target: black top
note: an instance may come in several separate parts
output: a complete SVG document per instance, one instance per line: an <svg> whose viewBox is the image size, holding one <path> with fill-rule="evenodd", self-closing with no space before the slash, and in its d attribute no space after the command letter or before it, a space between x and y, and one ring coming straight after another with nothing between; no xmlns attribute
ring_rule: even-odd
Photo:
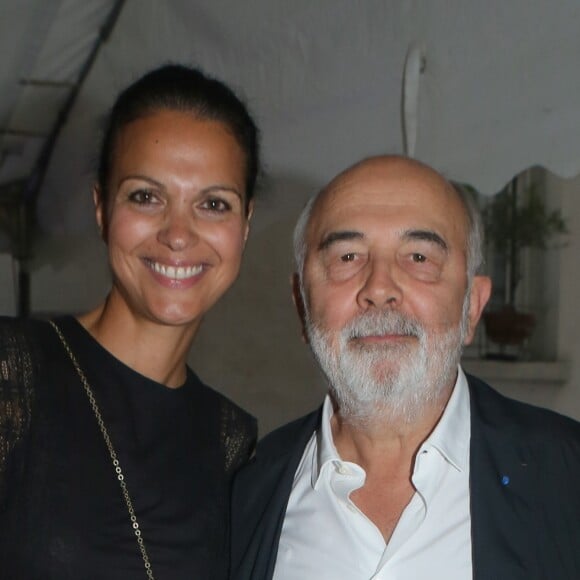
<svg viewBox="0 0 580 580"><path fill-rule="evenodd" d="M141 579L147 576L107 447L78 376L55 331L46 322L0 319L0 576L1 580ZM140 375L110 355L72 316L57 320L92 389L121 464L156 580L226 578L230 480L234 471L248 457L255 440L255 420L222 396L203 384L189 368L185 385L173 390Z"/></svg>

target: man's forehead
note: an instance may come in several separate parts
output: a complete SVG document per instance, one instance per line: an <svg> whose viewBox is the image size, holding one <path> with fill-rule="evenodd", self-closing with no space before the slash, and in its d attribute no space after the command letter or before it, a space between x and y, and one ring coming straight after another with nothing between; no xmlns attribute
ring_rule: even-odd
<svg viewBox="0 0 580 580"><path fill-rule="evenodd" d="M427 228L431 225L435 231L442 233L461 230L462 235L466 233L467 218L464 206L457 193L445 179L433 170L420 164L397 159L393 162L375 162L359 165L339 176L322 191L313 208L309 226L309 235L317 238L309 240L316 245L335 228L350 230L364 229L364 223L369 220L377 222L384 218L411 216L413 223L404 224L402 229L413 228Z"/></svg>
<svg viewBox="0 0 580 580"><path fill-rule="evenodd" d="M347 213L351 210L358 208L362 209L367 208L387 209L391 208L396 212L398 208L411 207L423 208L426 214L436 208L446 210L461 209L461 203L456 194L448 188L443 180L422 180L410 176L405 179L397 179L397 176L360 175L346 176L333 184L321 193L313 208L311 221L316 222L324 221L325 217L331 217L337 214Z"/></svg>

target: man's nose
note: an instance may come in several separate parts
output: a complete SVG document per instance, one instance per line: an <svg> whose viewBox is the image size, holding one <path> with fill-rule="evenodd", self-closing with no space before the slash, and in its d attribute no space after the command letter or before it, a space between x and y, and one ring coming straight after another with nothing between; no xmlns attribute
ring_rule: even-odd
<svg viewBox="0 0 580 580"><path fill-rule="evenodd" d="M393 307L399 305L402 300L402 291L394 275L394 268L383 261L376 261L369 265L367 274L364 283L357 296L357 301L360 307L364 309L371 307L383 308L387 306Z"/></svg>
<svg viewBox="0 0 580 580"><path fill-rule="evenodd" d="M173 251L181 251L196 243L198 236L195 226L195 218L188 212L184 210L174 209L165 215L164 220L157 237L160 243L167 246Z"/></svg>

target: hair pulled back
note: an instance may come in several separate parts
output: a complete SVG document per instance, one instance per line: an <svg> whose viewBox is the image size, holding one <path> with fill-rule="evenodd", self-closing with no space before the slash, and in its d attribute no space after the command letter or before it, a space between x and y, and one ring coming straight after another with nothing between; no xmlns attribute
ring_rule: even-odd
<svg viewBox="0 0 580 580"><path fill-rule="evenodd" d="M254 194L259 168L259 132L246 106L238 96L224 83L208 76L199 69L178 65L166 65L149 72L125 89L118 97L107 119L101 145L98 164L97 179L102 203L107 206L109 195L108 189L118 136L124 127L133 121L163 110L190 113L199 119L220 122L229 130L238 143L244 153L246 162L245 173L245 189L246 211Z"/></svg>

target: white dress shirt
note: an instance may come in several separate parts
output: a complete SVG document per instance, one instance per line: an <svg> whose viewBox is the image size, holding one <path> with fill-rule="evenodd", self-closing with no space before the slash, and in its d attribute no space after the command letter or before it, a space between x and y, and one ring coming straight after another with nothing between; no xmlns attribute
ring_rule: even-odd
<svg viewBox="0 0 580 580"><path fill-rule="evenodd" d="M341 460L333 443L330 421L334 410L328 395L324 402L321 427L310 439L296 472L283 526L273 580L467 580L472 578L469 474L470 409L468 385L460 367L452 395L438 424L417 453L412 477L415 493L403 512L387 545L379 529L364 515L350 499L350 493L364 485L366 473L359 465Z"/></svg>

